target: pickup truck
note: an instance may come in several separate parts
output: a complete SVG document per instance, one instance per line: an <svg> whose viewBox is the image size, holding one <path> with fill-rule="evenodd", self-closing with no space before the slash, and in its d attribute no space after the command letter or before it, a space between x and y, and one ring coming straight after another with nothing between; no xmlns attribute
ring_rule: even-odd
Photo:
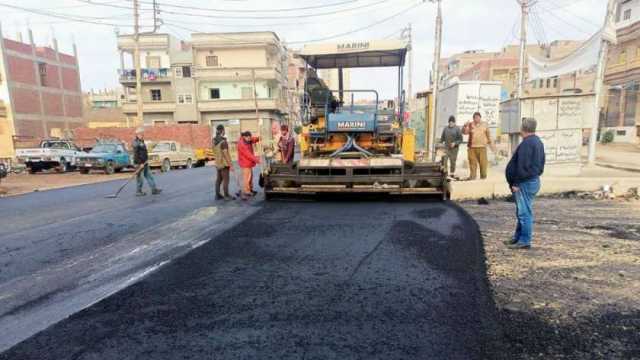
<svg viewBox="0 0 640 360"><path fill-rule="evenodd" d="M110 175L121 170L132 166L131 158L123 143L108 143L98 142L94 148L87 154L78 158L77 163L79 169L82 174L87 174L92 170L101 170Z"/></svg>
<svg viewBox="0 0 640 360"><path fill-rule="evenodd" d="M193 167L193 165L197 158L195 153L190 147L184 146L177 142L173 141L157 141L153 146L150 153L148 162L150 167L159 167L162 172L168 172L173 168L182 167L189 169Z"/></svg>
<svg viewBox="0 0 640 360"><path fill-rule="evenodd" d="M61 172L66 172L74 168L78 157L86 155L86 153L80 150L73 142L66 140L42 140L40 144L39 148L23 149L16 150L16 157L19 163L23 164L28 168L30 173L36 173L43 170L56 169Z"/></svg>

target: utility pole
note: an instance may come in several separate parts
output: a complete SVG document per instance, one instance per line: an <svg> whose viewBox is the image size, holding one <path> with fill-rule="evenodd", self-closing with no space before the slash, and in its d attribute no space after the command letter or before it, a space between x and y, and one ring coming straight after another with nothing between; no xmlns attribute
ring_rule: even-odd
<svg viewBox="0 0 640 360"><path fill-rule="evenodd" d="M600 110L600 104L603 98L602 90L607 58L608 58L609 42L604 37L601 41L601 47L599 55L596 78L594 86L595 98L595 105L594 118L591 131L588 149L588 165L594 165L596 161L596 153L597 133L599 128ZM603 29L603 33L612 22L613 16L615 12L616 2L615 0L609 0Z"/></svg>
<svg viewBox="0 0 640 360"><path fill-rule="evenodd" d="M137 116L135 124L139 126L144 124L143 113L142 87L141 80L140 46L139 10L139 4L138 0L133 0L134 20L134 63L136 75L136 94Z"/></svg>
<svg viewBox="0 0 640 360"><path fill-rule="evenodd" d="M523 97L525 82L525 75L524 70L526 66L526 55L527 35L527 31L529 12L530 8L534 5L536 1L526 0L517 0L521 7L521 21L520 44L520 59L519 66L518 89L518 99L521 99Z"/></svg>
<svg viewBox="0 0 640 360"><path fill-rule="evenodd" d="M429 145L432 161L436 161L436 150L435 146L436 132L435 126L437 119L437 104L439 87L440 73L440 62L442 42L442 22L441 0L429 0L437 4L436 30L435 33L435 46L433 66L432 74L433 74L432 80L433 84L432 89L432 108L430 109L431 119L428 124L429 138Z"/></svg>
<svg viewBox="0 0 640 360"><path fill-rule="evenodd" d="M407 95L409 107L409 110L411 110L411 101L413 94L412 84L413 68L413 56L412 33L412 25L413 24L409 23L408 27L402 30L401 37L402 39L406 39L408 42L408 63L407 86Z"/></svg>

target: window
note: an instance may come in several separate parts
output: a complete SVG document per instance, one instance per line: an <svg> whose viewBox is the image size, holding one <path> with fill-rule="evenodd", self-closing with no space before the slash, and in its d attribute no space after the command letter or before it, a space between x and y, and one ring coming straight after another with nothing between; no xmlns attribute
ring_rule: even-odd
<svg viewBox="0 0 640 360"><path fill-rule="evenodd" d="M535 89L537 86L537 81L533 80L535 81L532 81L532 87Z"/></svg>
<svg viewBox="0 0 640 360"><path fill-rule="evenodd" d="M184 94L182 95L178 95L177 100L179 104L192 104L193 100L192 95L188 94Z"/></svg>
<svg viewBox="0 0 640 360"><path fill-rule="evenodd" d="M176 145L175 143L171 143L171 151L175 152L176 150L177 152Z"/></svg>
<svg viewBox="0 0 640 360"><path fill-rule="evenodd" d="M544 79L540 79L539 82L539 86L537 87L542 88L544 87Z"/></svg>
<svg viewBox="0 0 640 360"><path fill-rule="evenodd" d="M556 77L557 78L553 78L553 88L558 88L559 79Z"/></svg>
<svg viewBox="0 0 640 360"><path fill-rule="evenodd" d="M190 78L191 76L191 67L189 66L182 66L181 70L182 74L182 77L186 78Z"/></svg>
<svg viewBox="0 0 640 360"><path fill-rule="evenodd" d="M268 94L267 95L269 99L273 98L272 89L273 88L269 87L266 89L268 90Z"/></svg>
<svg viewBox="0 0 640 360"><path fill-rule="evenodd" d="M628 9L624 11L623 20L630 20L631 18L631 12L632 10L630 9Z"/></svg>
<svg viewBox="0 0 640 360"><path fill-rule="evenodd" d="M220 89L216 88L211 88L210 91L210 99L220 99Z"/></svg>
<svg viewBox="0 0 640 360"><path fill-rule="evenodd" d="M627 61L626 51L623 50L620 54L619 57L619 64L625 64Z"/></svg>
<svg viewBox="0 0 640 360"><path fill-rule="evenodd" d="M147 56L146 59L146 65L148 69L159 69L161 66L161 61L160 57L156 56Z"/></svg>
<svg viewBox="0 0 640 360"><path fill-rule="evenodd" d="M546 88L550 88L551 84L551 79L547 79L546 82Z"/></svg>
<svg viewBox="0 0 640 360"><path fill-rule="evenodd" d="M47 74L47 70L46 63L44 63L40 62L39 64L38 62L38 66L39 74L42 76L46 76Z"/></svg>
<svg viewBox="0 0 640 360"><path fill-rule="evenodd" d="M182 67L179 67L175 68L175 77L179 78L183 77Z"/></svg>
<svg viewBox="0 0 640 360"><path fill-rule="evenodd" d="M151 100L154 101L160 101L162 100L161 91L160 89L152 89L151 91L150 89L151 96Z"/></svg>
<svg viewBox="0 0 640 360"><path fill-rule="evenodd" d="M219 67L218 56L213 56L213 55L211 56L207 56L206 59L206 66L209 67Z"/></svg>
<svg viewBox="0 0 640 360"><path fill-rule="evenodd" d="M241 98L244 99L252 99L253 97L253 88L251 87L242 87L241 90Z"/></svg>

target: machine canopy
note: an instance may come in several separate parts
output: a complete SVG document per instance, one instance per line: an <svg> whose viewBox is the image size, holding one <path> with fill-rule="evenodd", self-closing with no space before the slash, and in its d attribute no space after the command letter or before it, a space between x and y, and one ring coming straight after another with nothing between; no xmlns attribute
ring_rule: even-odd
<svg viewBox="0 0 640 360"><path fill-rule="evenodd" d="M305 45L299 55L304 60L312 67L316 69L349 68L374 67L392 67L404 66L408 49L408 42L397 40L379 40L377 41L361 41L341 43Z"/></svg>

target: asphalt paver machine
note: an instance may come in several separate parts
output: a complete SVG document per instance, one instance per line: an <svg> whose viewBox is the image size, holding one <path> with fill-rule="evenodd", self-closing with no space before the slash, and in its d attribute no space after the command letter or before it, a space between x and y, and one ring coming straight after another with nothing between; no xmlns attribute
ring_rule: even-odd
<svg viewBox="0 0 640 360"><path fill-rule="evenodd" d="M403 83L403 70L409 45L403 41L384 40L340 44L306 45L299 54L308 68L301 113L302 130L298 137L300 153L293 165L271 163L264 176L265 193L268 200L281 195L317 195L327 193L374 193L396 195L423 195L448 197L449 189L445 162L428 162L416 161L415 131L407 126L405 118ZM377 89L343 89L343 68L393 68L397 70L398 95L396 99L388 101L381 100ZM317 77L316 72L322 69L338 69L338 89L329 89L323 80Z"/></svg>

